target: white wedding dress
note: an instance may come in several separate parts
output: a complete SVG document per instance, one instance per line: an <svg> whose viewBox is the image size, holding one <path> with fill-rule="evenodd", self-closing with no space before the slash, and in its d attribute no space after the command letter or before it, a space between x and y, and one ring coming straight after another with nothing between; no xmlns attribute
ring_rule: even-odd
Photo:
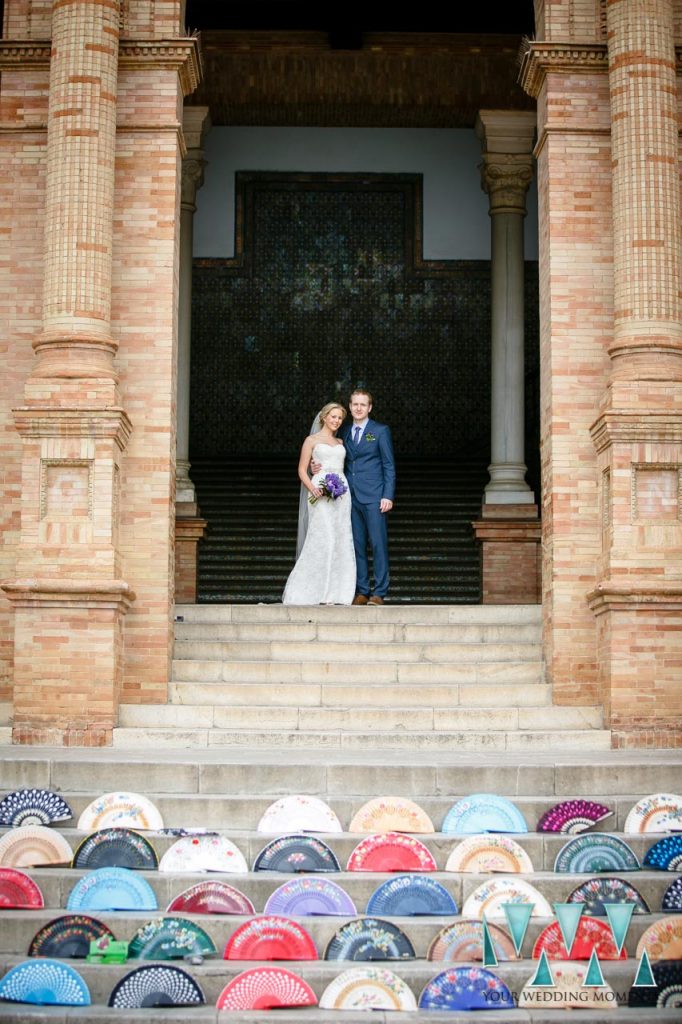
<svg viewBox="0 0 682 1024"><path fill-rule="evenodd" d="M304 545L287 582L282 601L286 605L351 604L355 593L356 567L351 524L351 494L347 492L335 500L319 498L315 504L308 506L308 526ZM344 475L345 449L344 444L330 444L319 442L313 447L313 459L322 465L311 481L318 484L328 472L338 474L348 484Z"/></svg>

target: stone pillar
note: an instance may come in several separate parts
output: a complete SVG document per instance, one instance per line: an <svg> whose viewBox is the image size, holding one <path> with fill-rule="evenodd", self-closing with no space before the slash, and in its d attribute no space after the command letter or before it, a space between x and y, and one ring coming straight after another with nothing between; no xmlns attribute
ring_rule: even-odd
<svg viewBox="0 0 682 1024"><path fill-rule="evenodd" d="M523 222L526 212L526 193L533 176L532 150L536 119L533 113L503 111L480 111L476 131L483 144L482 186L490 197L492 306L491 394L491 449L490 480L485 490L481 519L473 524L477 538L482 544L482 598L484 603L536 603L539 599L538 555L539 533L537 506L525 478L524 429L524 273Z"/></svg>
<svg viewBox="0 0 682 1024"><path fill-rule="evenodd" d="M192 277L193 241L193 224L197 189L202 186L205 162L202 146L203 137L210 127L209 108L200 106L188 106L183 110L183 129L187 150L182 162L178 329L177 406L176 517L175 541L176 547L175 578L176 593L175 598L177 603L192 603L196 600L197 550L207 524L200 516L194 485L190 477L189 444Z"/></svg>
<svg viewBox="0 0 682 1024"><path fill-rule="evenodd" d="M679 745L682 741L682 689L679 682L682 659L682 323L680 263L681 238L674 7L672 0L612 0L607 6L607 27L613 183L614 305L612 335L608 345L610 376L592 436L597 452L601 496L602 548L597 584L587 598L596 616L602 695L616 745Z"/></svg>
<svg viewBox="0 0 682 1024"><path fill-rule="evenodd" d="M42 329L33 344L36 356L15 421L22 440L22 514L16 578L2 584L15 609L14 682L14 741L94 745L111 741L122 677L123 617L135 595L121 576L118 537L120 458L130 436L131 424L119 401L110 319L119 14L119 1L55 0L52 6L52 36L48 124Z"/></svg>

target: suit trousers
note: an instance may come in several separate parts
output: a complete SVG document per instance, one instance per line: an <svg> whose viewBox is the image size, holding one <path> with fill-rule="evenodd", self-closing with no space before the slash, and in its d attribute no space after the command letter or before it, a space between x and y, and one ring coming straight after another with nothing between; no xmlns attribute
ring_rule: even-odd
<svg viewBox="0 0 682 1024"><path fill-rule="evenodd" d="M389 576L387 522L387 514L380 512L378 501L367 504L360 503L353 499L351 515L357 574L356 591L367 596L370 592L368 557L368 541L371 546L373 558L374 594L380 597L385 597L388 591L390 580Z"/></svg>

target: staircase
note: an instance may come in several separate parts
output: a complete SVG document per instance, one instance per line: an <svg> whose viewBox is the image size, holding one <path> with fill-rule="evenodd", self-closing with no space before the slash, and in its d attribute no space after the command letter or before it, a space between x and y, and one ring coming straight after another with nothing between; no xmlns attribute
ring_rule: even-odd
<svg viewBox="0 0 682 1024"><path fill-rule="evenodd" d="M559 739L563 749L609 749L611 733L603 728L601 707L554 707L543 670L539 606L462 606L306 607L234 604L177 606L176 638L169 701L166 705L123 705L113 743L118 747L257 747L355 749L509 751L554 749Z"/></svg>
<svg viewBox="0 0 682 1024"><path fill-rule="evenodd" d="M299 497L295 455L263 459L193 460L191 473L202 515L208 522L207 534L199 548L198 599L201 603L278 602L294 560ZM398 486L396 504L390 518L391 602L429 603L477 603L480 599L480 560L470 523L478 517L487 476L483 459L459 458L453 461L401 460L397 468Z"/></svg>
<svg viewBox="0 0 682 1024"><path fill-rule="evenodd" d="M621 835L626 814L640 796L658 791L678 792L682 757L681 751L599 751L594 747L579 754L564 751L561 733L552 753L481 753L357 750L294 751L247 749L160 750L141 743L135 751L0 747L2 794L19 787L44 787L61 793L74 811L74 820L54 826L75 849L85 835L74 827L81 812L96 796L117 789L143 793L160 809L167 827L203 826L225 833L242 851L249 865L271 837L255 832L263 811L284 793L308 793L321 797L335 810L344 828L367 798L400 793L421 804L438 830L448 809L460 796L483 791L507 795L524 814L530 832L515 837L532 859L534 872L525 876L550 903L563 901L588 876L553 873L554 859L568 837L534 832L540 814L560 800L583 797L603 802L616 813L597 828ZM125 974L146 962L133 960L123 965L89 965L80 959L70 961L88 984L94 1006L79 1009L0 1003L0 1020L20 1024L142 1020L156 1024L241 1024L267 1022L363 1024L398 1021L394 1013L304 1010L218 1013L214 1007L219 994L231 978L255 963L221 960L226 941L246 917L191 915L191 919L211 935L219 955L200 964L175 962L196 980L205 994L206 1006L193 1008L151 1008L123 1013L105 1008L111 990ZM636 973L636 944L644 930L661 916L661 899L674 873L645 870L624 876L645 898L652 913L634 915L625 944L628 960L602 962L603 974L622 1004L614 1011L580 1009L580 1023L651 1024L679 1020L679 1009L629 1009L623 1004ZM0 910L0 975L27 958L28 947L37 930L64 913L68 894L85 871L66 867L26 868L45 894L45 910ZM424 985L442 970L460 965L426 960L427 949L439 930L459 917L398 917L391 919L412 939L416 960L385 963L419 995ZM157 896L159 911L93 912L108 925L118 939L128 941L142 924L161 915L172 898L207 875L143 872ZM342 872L329 876L347 891L362 916L370 895L389 875L346 872L346 859L361 837L346 832L320 836L337 854ZM438 833L420 837L436 859L438 870L434 876L453 896L461 913L464 899L489 876L444 871L446 859L461 837ZM533 944L550 919L533 917L518 961L501 961L493 971L517 994L534 974ZM250 872L244 875L216 875L246 894L261 914L268 896L292 875ZM322 960L281 964L308 980L318 998L332 979L357 963ZM486 1013L486 1024L550 1024L564 1017L556 1008ZM322 959L328 942L346 918L306 917L297 919L310 933ZM419 1011L408 1019L436 1024L469 1024L472 1013ZM640 860L657 836L625 836ZM159 833L147 833L160 858L174 839Z"/></svg>

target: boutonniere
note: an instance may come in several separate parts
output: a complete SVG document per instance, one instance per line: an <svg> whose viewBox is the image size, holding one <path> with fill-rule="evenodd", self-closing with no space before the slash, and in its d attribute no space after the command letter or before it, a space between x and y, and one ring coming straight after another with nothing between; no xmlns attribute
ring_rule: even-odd
<svg viewBox="0 0 682 1024"><path fill-rule="evenodd" d="M365 435L365 439L367 442L371 442L376 441L376 437L374 434L370 433L366 433Z"/></svg>

